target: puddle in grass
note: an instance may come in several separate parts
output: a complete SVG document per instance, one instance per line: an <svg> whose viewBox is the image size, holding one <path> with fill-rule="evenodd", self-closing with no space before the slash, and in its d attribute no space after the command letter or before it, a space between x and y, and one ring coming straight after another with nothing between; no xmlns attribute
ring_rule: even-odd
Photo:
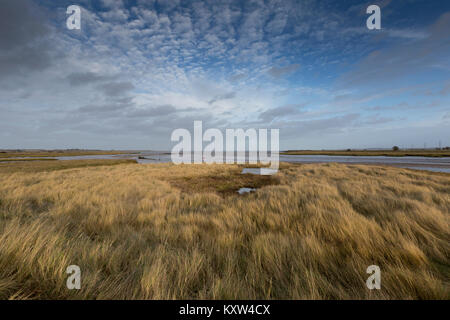
<svg viewBox="0 0 450 320"><path fill-rule="evenodd" d="M241 174L250 174L264 176L273 175L279 171L274 169L268 168L243 168ZM256 191L256 188L252 188L244 187L245 188L240 188L237 192L241 195Z"/></svg>
<svg viewBox="0 0 450 320"><path fill-rule="evenodd" d="M272 175L278 172L279 171L274 169L268 168L244 168L241 173L242 174L246 174L265 175Z"/></svg>
<svg viewBox="0 0 450 320"><path fill-rule="evenodd" d="M247 188L243 187L245 188L241 188L237 191L240 195L256 191L256 189L254 188Z"/></svg>

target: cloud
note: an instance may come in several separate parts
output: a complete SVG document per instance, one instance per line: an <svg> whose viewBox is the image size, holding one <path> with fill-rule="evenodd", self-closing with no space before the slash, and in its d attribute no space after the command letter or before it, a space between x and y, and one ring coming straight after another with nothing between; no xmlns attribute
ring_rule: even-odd
<svg viewBox="0 0 450 320"><path fill-rule="evenodd" d="M49 41L51 30L43 18L43 12L30 1L24 0L19 0L15 1L0 1L0 79L12 76L22 75L30 72L39 71L48 68L56 58L52 51L51 43Z"/></svg>
<svg viewBox="0 0 450 320"><path fill-rule="evenodd" d="M381 117L378 115L374 115L376 116L368 117L362 121L362 124L365 125L374 125L383 124L394 121L395 119L391 117Z"/></svg>
<svg viewBox="0 0 450 320"><path fill-rule="evenodd" d="M81 107L76 111L78 111L82 113L97 113L95 114L102 113L107 113L111 114L111 112L117 111L123 109L123 106L119 104L106 104L108 105L103 105L99 106L95 105L89 105Z"/></svg>
<svg viewBox="0 0 450 320"><path fill-rule="evenodd" d="M418 11L396 1L383 8L384 31L371 33L365 27L365 11L359 16L356 9L348 10L346 4L331 7L315 1L192 1L184 3L177 1L82 1L82 30L76 31L65 29L65 2L12 0L0 2L0 137L3 144L20 147L99 146L147 148L150 142L162 149L167 147L171 131L176 128L191 128L194 120L205 120L205 126L214 127L238 126L244 128L251 126L268 126L280 128L283 139L294 147L321 143L323 147L332 146L344 138L355 142L363 140L373 128L402 127L405 132L418 126L410 118L422 118L446 133L442 118L448 104L448 86L445 82L449 68L448 62L449 44L446 37L448 26L445 16L427 28L424 23L436 20L436 10L430 15L423 11L424 19L410 23ZM436 97L436 101L423 98L427 90ZM347 135L359 129L356 139ZM375 110L383 110L383 116L373 115Z"/></svg>
<svg viewBox="0 0 450 320"><path fill-rule="evenodd" d="M130 82L112 82L110 83L104 84L99 87L104 93L105 95L110 96L119 96L123 95L127 93L135 88L133 84Z"/></svg>
<svg viewBox="0 0 450 320"><path fill-rule="evenodd" d="M72 73L67 76L67 79L72 87L73 86L89 85L93 83L98 82L107 81L112 79L112 77L106 76L104 75L91 72L75 72L77 73Z"/></svg>
<svg viewBox="0 0 450 320"><path fill-rule="evenodd" d="M450 30L450 11L443 14L432 26L428 28L429 37L407 44L404 43L373 51L365 58L360 62L357 63L355 68L341 77L337 84L341 86L364 85L369 86L377 84L380 85L387 85L395 80L404 79L409 75L429 71L433 64L440 63L447 65L450 48L450 43L448 40L448 30Z"/></svg>
<svg viewBox="0 0 450 320"><path fill-rule="evenodd" d="M298 137L308 137L316 135L326 136L330 134L343 133L357 125L357 121L361 115L354 113L336 116L326 118L318 119L303 120L291 121L285 120L272 123L271 128L282 128L280 135L286 139Z"/></svg>
<svg viewBox="0 0 450 320"><path fill-rule="evenodd" d="M102 113L103 115L101 116L105 116L104 113L108 113L107 117L115 117L117 116L116 111L124 111L134 105L129 101L114 101L116 102L111 102L104 104L96 105L98 104L92 104L81 107L77 109L77 112L85 113L96 114Z"/></svg>
<svg viewBox="0 0 450 320"><path fill-rule="evenodd" d="M13 1L1 1L0 20L0 40L2 50L13 50L24 46L40 38L47 36L49 32L49 28L41 21L42 13L32 2L24 0L17 0Z"/></svg>
<svg viewBox="0 0 450 320"><path fill-rule="evenodd" d="M175 113L177 110L174 106L170 105L160 105L162 106L158 106L151 108L136 108L132 111L127 114L128 117L159 117L164 116Z"/></svg>
<svg viewBox="0 0 450 320"><path fill-rule="evenodd" d="M444 95L449 95L450 93L450 82L449 82L447 83L446 83L440 92L441 95L446 96Z"/></svg>
<svg viewBox="0 0 450 320"><path fill-rule="evenodd" d="M102 5L106 8L111 9L118 9L123 7L123 3L122 0L101 0Z"/></svg>
<svg viewBox="0 0 450 320"><path fill-rule="evenodd" d="M391 37L396 37L400 38L409 39L420 40L425 39L430 36L427 32L416 30L402 29L404 30L398 29L389 29L385 32Z"/></svg>
<svg viewBox="0 0 450 320"><path fill-rule="evenodd" d="M303 105L287 105L274 108L265 111L259 114L259 118L262 122L269 123L276 119L295 116L306 112L301 109L304 107L304 103Z"/></svg>
<svg viewBox="0 0 450 320"><path fill-rule="evenodd" d="M268 72L271 76L275 78L279 78L283 76L284 75L294 72L300 68L300 65L298 64L291 64L293 65L289 65L282 67L274 67L270 68Z"/></svg>
<svg viewBox="0 0 450 320"><path fill-rule="evenodd" d="M247 76L248 78L248 75L244 73L238 73L236 74L231 76L230 79L233 82L237 82L246 78Z"/></svg>
<svg viewBox="0 0 450 320"><path fill-rule="evenodd" d="M210 105L215 103L215 102L223 100L227 100L232 99L236 97L236 93L234 92L229 92L224 94L218 95L216 95L213 99L208 102Z"/></svg>
<svg viewBox="0 0 450 320"><path fill-rule="evenodd" d="M372 107L367 108L367 110L378 111L402 111L418 109L424 110L428 110L428 111L432 108L437 107L442 105L442 103L438 101L427 101L429 102L421 103L417 103L413 104L406 102L401 102L394 105L384 105L380 106L380 105Z"/></svg>

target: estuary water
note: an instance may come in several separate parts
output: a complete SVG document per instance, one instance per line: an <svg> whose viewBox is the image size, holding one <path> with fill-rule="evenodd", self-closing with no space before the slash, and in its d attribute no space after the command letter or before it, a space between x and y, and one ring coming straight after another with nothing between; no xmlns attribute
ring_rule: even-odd
<svg viewBox="0 0 450 320"><path fill-rule="evenodd" d="M415 157L411 156L401 157L375 156L338 156L316 155L279 155L280 162L301 163L329 163L364 164L387 165L418 170L424 170L450 173L450 157L437 158L429 157ZM133 159L142 164L151 163L164 163L171 162L171 156L169 152L149 151L142 151L137 153L110 155L97 155L75 156L70 156L54 157L51 159L63 160L102 159ZM238 156L237 159L245 160L245 156ZM25 158L10 158L11 162L17 159L26 159Z"/></svg>

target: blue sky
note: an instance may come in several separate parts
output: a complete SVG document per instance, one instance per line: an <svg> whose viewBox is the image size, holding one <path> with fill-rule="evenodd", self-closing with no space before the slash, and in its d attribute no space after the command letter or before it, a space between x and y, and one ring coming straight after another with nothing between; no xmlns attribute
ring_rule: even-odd
<svg viewBox="0 0 450 320"><path fill-rule="evenodd" d="M450 145L450 2L437 0L371 1L134 1L51 1L5 0L0 3L0 148L78 148L171 149L170 133L177 128L192 129L194 120L204 120L204 128L279 128L281 149L321 149L424 146ZM371 3L381 7L381 30L368 30L366 9ZM66 8L73 4L81 6L81 30L68 30Z"/></svg>

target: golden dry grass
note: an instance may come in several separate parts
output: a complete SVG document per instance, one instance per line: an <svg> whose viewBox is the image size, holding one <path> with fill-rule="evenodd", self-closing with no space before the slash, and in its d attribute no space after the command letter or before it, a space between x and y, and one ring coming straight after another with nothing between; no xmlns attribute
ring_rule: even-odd
<svg viewBox="0 0 450 320"><path fill-rule="evenodd" d="M85 167L106 166L124 164L137 163L136 160L128 159L102 159L80 160L57 160L49 159L41 160L27 159L24 161L0 161L0 173L25 172L29 173L40 172L47 172L51 171Z"/></svg>
<svg viewBox="0 0 450 320"><path fill-rule="evenodd" d="M0 299L273 299L449 299L449 249L450 175L431 174L396 168L341 164L283 165L275 178L276 185L265 185L256 192L243 197L230 192L222 193L217 185L226 181L237 181L233 188L241 185L238 166L222 165L175 165L167 164L145 165L124 164L115 166L91 167L57 171L0 173ZM72 264L79 265L82 271L81 290L67 290L65 268ZM366 286L366 268L373 264L379 265L382 273L381 290L369 291ZM245 183L261 183L248 177ZM218 182L210 179L215 176L221 177ZM208 180L217 184L208 188ZM183 181L187 178L191 187Z"/></svg>
<svg viewBox="0 0 450 320"><path fill-rule="evenodd" d="M0 158L25 157L51 157L74 156L97 155L106 155L125 154L129 154L129 152L123 151L118 151L110 150L112 151L98 150L25 150L21 151L0 151Z"/></svg>
<svg viewBox="0 0 450 320"><path fill-rule="evenodd" d="M4 158L0 158L0 162L9 162L13 161L15 162L32 161L57 161L57 159L49 158L34 158L20 159Z"/></svg>

